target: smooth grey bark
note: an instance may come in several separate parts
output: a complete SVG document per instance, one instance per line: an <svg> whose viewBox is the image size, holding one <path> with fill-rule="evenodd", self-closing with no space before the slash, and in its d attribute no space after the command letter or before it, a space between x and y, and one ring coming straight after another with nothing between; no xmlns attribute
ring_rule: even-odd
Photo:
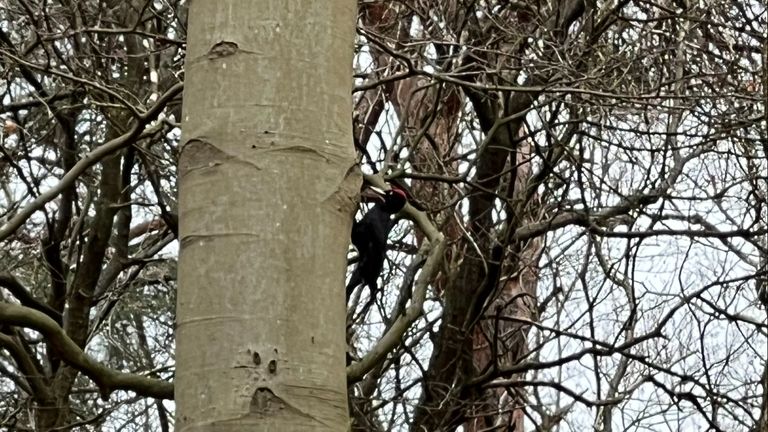
<svg viewBox="0 0 768 432"><path fill-rule="evenodd" d="M343 290L349 234L361 180L351 142L351 74L356 6L354 0L314 1L280 0L247 2L228 1L190 3L183 122L184 126L179 168L180 249L176 373L177 429L187 431L289 430L294 431L346 430L348 426L345 362L345 306Z"/></svg>

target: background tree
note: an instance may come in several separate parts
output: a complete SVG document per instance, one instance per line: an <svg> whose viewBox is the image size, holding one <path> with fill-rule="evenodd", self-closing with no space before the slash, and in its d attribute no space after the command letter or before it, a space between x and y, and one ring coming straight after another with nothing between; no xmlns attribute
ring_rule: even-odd
<svg viewBox="0 0 768 432"><path fill-rule="evenodd" d="M113 418L113 425L141 418L151 411L167 430L168 414L164 404L143 398L169 398L173 392L171 384L147 377L170 378L172 371L168 367L173 291L168 285L171 264L160 252L175 239L167 199L174 161L169 158L175 146L166 134L176 126L164 118L178 101L182 86L168 66L180 63L182 42L172 37L147 39L145 35L178 33L177 4L169 3L147 14L145 2L56 2L6 2L0 11L3 76L3 110L8 127L2 141L3 223L0 234L3 243L0 282L4 288L0 312L3 380L2 425L14 429L50 430L77 425L102 425L119 408L129 403L132 408ZM146 208L163 208L167 227ZM140 397L125 392L116 390L136 390Z"/></svg>
<svg viewBox="0 0 768 432"><path fill-rule="evenodd" d="M368 181L397 183L408 189L412 199L392 235L389 259L373 303L364 289L354 293L348 312L350 412L355 430L665 430L768 431L768 296L766 292L768 241L767 11L762 2L613 0L489 1L402 0L360 2L353 96L353 136ZM172 405L153 398L171 397L174 323L179 99L186 35L185 2L45 2L8 0L0 8L4 118L9 120L2 137L1 181L0 424L17 429L78 424L92 429L167 430L173 426ZM284 57L307 59L293 50Z"/></svg>
<svg viewBox="0 0 768 432"><path fill-rule="evenodd" d="M461 424L470 430L549 428L622 430L662 425L678 431L682 420L670 421L669 409L686 419L686 425L725 430L762 428L760 378L765 366L765 315L754 284L764 271L760 264L765 175L759 173L765 163L765 38L765 22L765 6L716 3L662 5L644 2L421 2L367 3L361 12L363 43L357 119L360 146L389 179L412 180L415 196L425 183L445 194L430 192L423 203L438 216L442 209L459 209L459 218L436 218L454 246L448 250L449 265L438 282L434 310L406 334L405 345L357 386L357 420L359 429L389 429L404 423L412 430L451 430ZM381 310L371 311L369 317L383 316L384 329L400 304L383 300ZM405 267L402 293L407 293L409 263L405 249L392 264ZM754 371L735 378L729 373L737 357ZM382 128L382 118L390 122L386 139L377 142L374 128ZM381 330L361 320L373 337L361 342L363 352ZM724 342L735 332L752 347ZM438 162L424 163L424 150ZM455 125L456 134L439 123Z"/></svg>

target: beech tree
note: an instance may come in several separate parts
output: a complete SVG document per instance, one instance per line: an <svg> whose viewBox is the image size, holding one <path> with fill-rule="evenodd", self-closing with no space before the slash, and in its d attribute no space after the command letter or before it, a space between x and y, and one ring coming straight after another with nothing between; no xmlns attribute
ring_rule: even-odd
<svg viewBox="0 0 768 432"><path fill-rule="evenodd" d="M190 7L182 142L179 159L179 205L180 227L179 296L177 312L176 396L178 428L185 430L242 430L345 431L347 423L343 294L345 258L361 177L355 163L351 134L351 65L353 52L355 3L347 0L289 2L274 0L262 2L195 2Z"/></svg>
<svg viewBox="0 0 768 432"><path fill-rule="evenodd" d="M768 431L768 70L768 13L763 2L614 0L610 1L404 0L358 2L357 21L350 2L195 2L188 14L186 1L126 2L8 0L0 5L1 131L0 146L0 425L11 430L170 430L175 427L321 429L371 431L624 431L657 430ZM348 246L350 225L370 207L356 204L361 171L365 183L404 188L410 199L389 239L388 257L376 291L358 287L344 312L342 268L353 269L358 255Z"/></svg>

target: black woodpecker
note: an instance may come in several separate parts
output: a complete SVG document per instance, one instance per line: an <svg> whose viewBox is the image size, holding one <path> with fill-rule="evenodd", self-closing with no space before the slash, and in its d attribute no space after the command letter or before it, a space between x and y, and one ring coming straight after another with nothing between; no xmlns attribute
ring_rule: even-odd
<svg viewBox="0 0 768 432"><path fill-rule="evenodd" d="M360 221L354 221L351 236L352 243L359 253L359 260L346 287L346 295L347 301L356 287L362 284L370 287L372 299L378 289L377 282L378 277L382 270L386 254L388 235L397 222L390 217L404 208L407 203L407 195L402 189L394 188L385 191L378 188L369 186L360 194L365 198L373 199L377 202L372 209L366 213Z"/></svg>

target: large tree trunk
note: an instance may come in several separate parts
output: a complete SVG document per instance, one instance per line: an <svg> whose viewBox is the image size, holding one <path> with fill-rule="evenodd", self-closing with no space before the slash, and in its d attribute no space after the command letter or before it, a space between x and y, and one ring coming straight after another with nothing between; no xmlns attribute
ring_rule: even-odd
<svg viewBox="0 0 768 432"><path fill-rule="evenodd" d="M190 8L184 113L184 136L179 165L180 191L180 245L176 390L178 430L278 430L293 431L344 430L348 427L345 367L345 314L343 286L350 229L360 183L351 140L351 72L356 4L351 0L227 2L193 2Z"/></svg>

